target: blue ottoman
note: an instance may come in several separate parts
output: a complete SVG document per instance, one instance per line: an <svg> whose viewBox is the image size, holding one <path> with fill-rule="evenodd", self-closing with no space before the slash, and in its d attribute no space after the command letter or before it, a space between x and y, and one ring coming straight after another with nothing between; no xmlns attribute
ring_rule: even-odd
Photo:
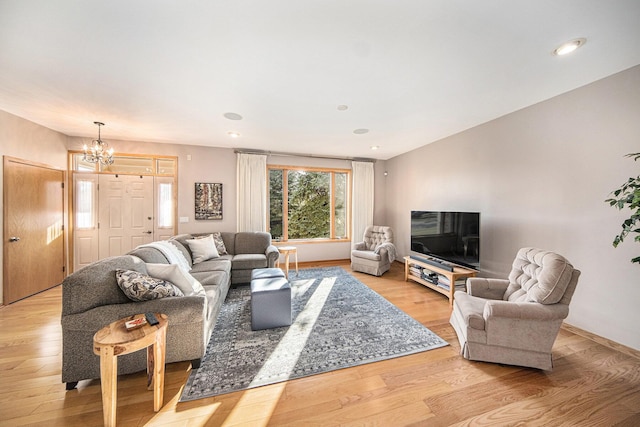
<svg viewBox="0 0 640 427"><path fill-rule="evenodd" d="M252 281L256 279L275 278L285 278L285 273L279 268L260 268L252 270L251 279Z"/></svg>
<svg viewBox="0 0 640 427"><path fill-rule="evenodd" d="M291 306L291 288L289 283L285 277L272 277L270 278L260 278L252 279L251 284L251 310L252 330L257 330L281 327L291 325L292 321Z"/></svg>

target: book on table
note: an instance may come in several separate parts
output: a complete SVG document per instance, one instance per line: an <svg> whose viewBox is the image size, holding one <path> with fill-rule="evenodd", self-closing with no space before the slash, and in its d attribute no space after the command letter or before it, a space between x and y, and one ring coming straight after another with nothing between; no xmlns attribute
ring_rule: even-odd
<svg viewBox="0 0 640 427"><path fill-rule="evenodd" d="M147 324L146 318L144 317L139 317L132 320L125 322L125 327L128 331L136 329L141 327Z"/></svg>

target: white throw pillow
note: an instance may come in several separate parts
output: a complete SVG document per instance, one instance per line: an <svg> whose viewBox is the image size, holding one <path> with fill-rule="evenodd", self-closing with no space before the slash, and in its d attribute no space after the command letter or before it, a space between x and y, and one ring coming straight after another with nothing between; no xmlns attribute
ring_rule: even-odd
<svg viewBox="0 0 640 427"><path fill-rule="evenodd" d="M188 239L186 240L191 250L193 258L193 265L213 258L218 258L219 254L216 248L212 235L206 236L208 237L197 239Z"/></svg>
<svg viewBox="0 0 640 427"><path fill-rule="evenodd" d="M149 276L170 282L180 289L185 296L189 296L196 295L203 296L205 295L205 291L201 283L191 275L175 264L147 263L146 266Z"/></svg>

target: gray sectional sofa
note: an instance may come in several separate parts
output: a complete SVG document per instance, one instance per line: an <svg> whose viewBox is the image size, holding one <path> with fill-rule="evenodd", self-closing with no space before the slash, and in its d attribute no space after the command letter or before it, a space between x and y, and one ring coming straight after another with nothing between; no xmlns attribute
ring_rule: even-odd
<svg viewBox="0 0 640 427"><path fill-rule="evenodd" d="M277 248L271 244L271 234L262 232L221 232L228 254L195 264L187 240L212 233L174 235L169 241L181 251L192 268L190 274L202 284L206 292L205 296L194 295L178 297L170 297L139 302L135 302L128 298L119 287L115 275L116 269L133 270L147 275L146 263L169 263L168 257L155 247L138 247L126 255L107 258L91 264L68 276L62 283L63 298L61 319L63 339L62 382L67 383L67 390L74 388L79 380L100 378L99 357L93 353L93 335L101 328L116 320L139 313L160 312L168 315L166 363L189 360L196 368L204 354L222 304L231 285L250 282L251 272L254 268L274 267L279 255ZM146 352L140 351L118 357L118 374L124 374L146 370Z"/></svg>

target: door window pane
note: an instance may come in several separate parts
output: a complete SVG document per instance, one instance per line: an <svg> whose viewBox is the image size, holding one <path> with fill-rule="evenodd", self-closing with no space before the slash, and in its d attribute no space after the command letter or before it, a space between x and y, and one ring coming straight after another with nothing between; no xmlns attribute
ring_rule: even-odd
<svg viewBox="0 0 640 427"><path fill-rule="evenodd" d="M174 224L173 187L172 183L160 183L158 186L158 227L163 228L172 228Z"/></svg>
<svg viewBox="0 0 640 427"><path fill-rule="evenodd" d="M124 173L148 175L154 173L154 161L152 158L136 157L120 157L116 156L113 164L109 165L100 165L100 171L114 173Z"/></svg>
<svg viewBox="0 0 640 427"><path fill-rule="evenodd" d="M75 210L76 218L75 225L77 229L91 229L95 227L95 221L96 213L94 208L95 206L95 185L93 180L84 180L78 179L76 182L76 190L75 188L76 202Z"/></svg>
<svg viewBox="0 0 640 427"><path fill-rule="evenodd" d="M157 174L166 175L174 175L176 171L176 161L173 159L157 159Z"/></svg>

